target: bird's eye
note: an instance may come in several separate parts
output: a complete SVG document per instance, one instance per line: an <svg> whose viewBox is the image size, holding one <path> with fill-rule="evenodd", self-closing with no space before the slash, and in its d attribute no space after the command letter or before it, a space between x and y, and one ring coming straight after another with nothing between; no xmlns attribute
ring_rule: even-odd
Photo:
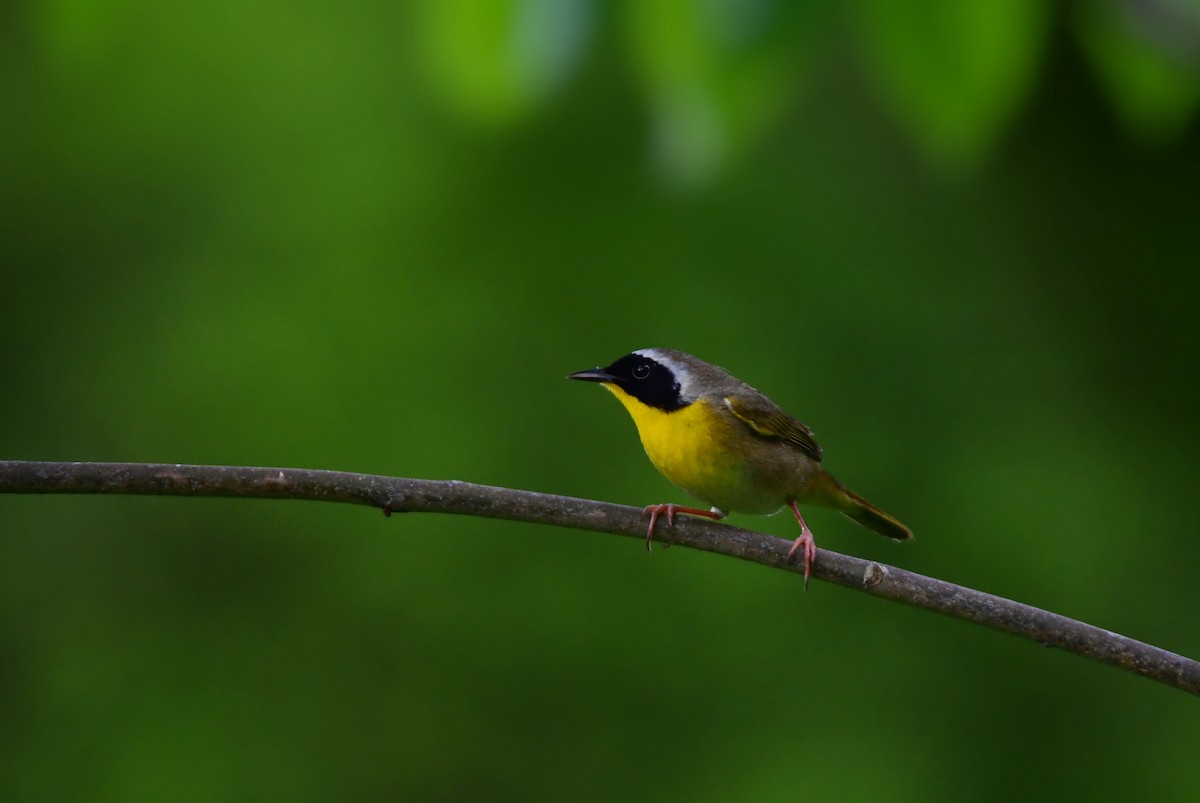
<svg viewBox="0 0 1200 803"><path fill-rule="evenodd" d="M651 371L650 365L646 363L639 363L633 367L632 372L633 377L637 379L644 379L648 377Z"/></svg>

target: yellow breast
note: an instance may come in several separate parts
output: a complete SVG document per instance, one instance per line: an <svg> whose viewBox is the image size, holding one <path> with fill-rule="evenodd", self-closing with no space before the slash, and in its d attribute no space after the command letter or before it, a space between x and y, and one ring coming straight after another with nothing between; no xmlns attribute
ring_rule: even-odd
<svg viewBox="0 0 1200 803"><path fill-rule="evenodd" d="M668 412L649 406L610 383L604 385L620 400L633 418L646 453L658 470L672 482L690 494L726 512L733 510L754 513L774 513L785 501L774 489L761 488L754 479L755 473L747 463L748 455L740 439L744 434L736 431L736 422L702 399L676 411Z"/></svg>

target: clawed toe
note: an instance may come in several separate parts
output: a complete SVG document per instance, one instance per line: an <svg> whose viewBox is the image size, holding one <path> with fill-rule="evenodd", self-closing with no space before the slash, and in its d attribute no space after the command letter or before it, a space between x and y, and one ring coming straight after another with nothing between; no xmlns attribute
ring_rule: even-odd
<svg viewBox="0 0 1200 803"><path fill-rule="evenodd" d="M715 508L707 510L667 503L663 504L650 505L644 508L643 515L649 514L650 520L647 530L646 542L647 550L651 552L651 546L655 529L659 516L665 512L668 526L673 526L676 513L683 513L718 520L725 517L725 513ZM671 545L663 543L664 550Z"/></svg>
<svg viewBox="0 0 1200 803"><path fill-rule="evenodd" d="M816 556L815 539L803 519L794 500L790 505L801 527L801 534L794 542L787 555L787 562L791 561L799 549L803 548L804 568L804 588L807 590L812 570L812 566Z"/></svg>

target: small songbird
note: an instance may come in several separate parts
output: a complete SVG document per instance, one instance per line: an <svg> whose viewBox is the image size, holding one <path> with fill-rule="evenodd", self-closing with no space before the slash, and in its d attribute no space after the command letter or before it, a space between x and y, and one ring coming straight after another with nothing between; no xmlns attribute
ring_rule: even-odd
<svg viewBox="0 0 1200 803"><path fill-rule="evenodd" d="M789 561L802 548L806 588L816 552L814 539L797 505L812 504L834 508L869 529L900 542L913 538L909 528L843 486L822 466L822 451L810 430L760 392L716 366L677 350L644 349L625 355L608 366L569 374L569 379L599 382L619 399L633 419L648 457L660 472L681 489L711 505L711 510L668 504L649 505L644 512L650 516L646 542L649 549L659 515L666 513L669 526L678 512L719 520L731 512L771 515L786 505L792 510L802 530L788 554Z"/></svg>

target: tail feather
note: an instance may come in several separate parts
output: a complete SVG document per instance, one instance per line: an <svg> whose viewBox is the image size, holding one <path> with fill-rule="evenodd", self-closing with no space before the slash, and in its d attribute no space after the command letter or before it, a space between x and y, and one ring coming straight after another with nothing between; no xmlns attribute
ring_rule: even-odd
<svg viewBox="0 0 1200 803"><path fill-rule="evenodd" d="M837 482L837 509L845 515L863 526L885 537L900 541L911 540L913 536L911 530L895 518L881 510Z"/></svg>

